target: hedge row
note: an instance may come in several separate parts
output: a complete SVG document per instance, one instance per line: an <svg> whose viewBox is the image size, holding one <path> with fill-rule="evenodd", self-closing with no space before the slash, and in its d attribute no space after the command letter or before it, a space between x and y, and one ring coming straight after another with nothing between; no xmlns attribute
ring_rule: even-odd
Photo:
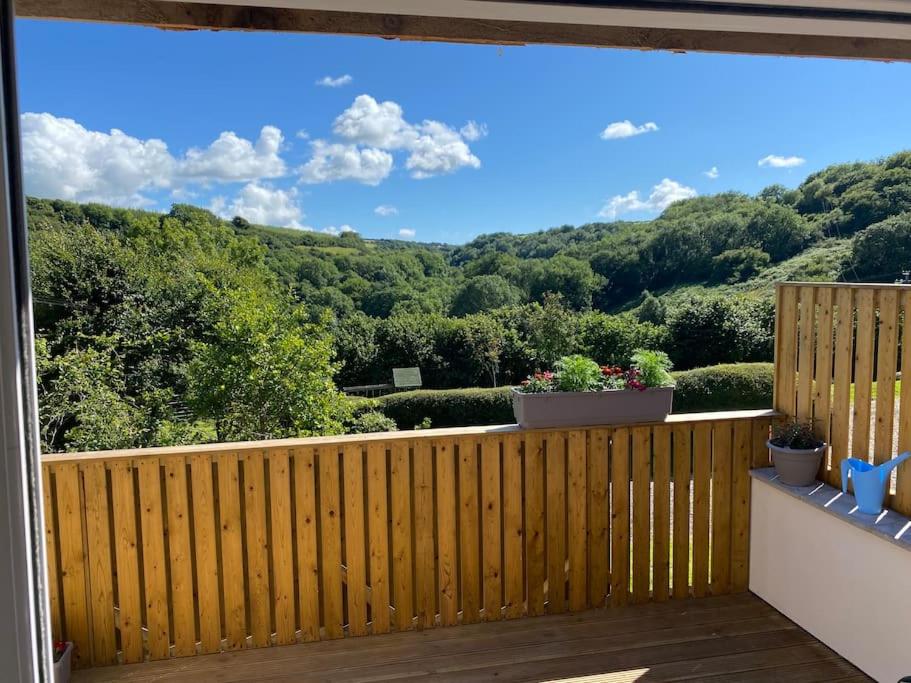
<svg viewBox="0 0 911 683"><path fill-rule="evenodd" d="M357 401L360 410L377 410L394 420L400 429L412 429L428 418L432 427L444 427L504 424L514 423L510 391L508 387L489 389L422 390L392 394L377 399ZM677 387L674 396L674 413L770 408L772 403L773 365L769 363L744 363L712 366L674 373Z"/></svg>

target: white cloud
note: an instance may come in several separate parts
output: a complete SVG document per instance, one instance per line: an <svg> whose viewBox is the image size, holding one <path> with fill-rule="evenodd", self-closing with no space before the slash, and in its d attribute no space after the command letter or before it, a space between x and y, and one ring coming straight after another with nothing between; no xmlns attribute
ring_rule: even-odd
<svg viewBox="0 0 911 683"><path fill-rule="evenodd" d="M410 152L405 164L414 178L424 178L445 173L450 173L463 167L480 168L481 162L471 151L465 140L472 139L444 123L433 120L425 120L419 124L412 124L405 120L402 108L398 103L391 101L379 102L369 95L357 96L352 105L335 119L333 130L337 135L356 145L364 145L390 151L403 150ZM468 134L480 136L483 128L471 121Z"/></svg>
<svg viewBox="0 0 911 683"><path fill-rule="evenodd" d="M323 140L316 140L312 143L313 157L299 169L301 181L310 184L322 183L343 180L353 180L369 185L377 185L390 174L393 166L393 156L384 150L369 147L360 149L356 145L333 143L329 143Z"/></svg>
<svg viewBox="0 0 911 683"><path fill-rule="evenodd" d="M351 232L356 232L356 230L351 226L347 224L344 224L340 226L328 226L321 231L324 233L329 234L334 236L338 236L344 233Z"/></svg>
<svg viewBox="0 0 911 683"><path fill-rule="evenodd" d="M404 120L402 107L394 101L377 102L373 97L364 94L357 96L352 104L335 119L333 129L336 134L352 142L387 149L405 148L415 136L414 128Z"/></svg>
<svg viewBox="0 0 911 683"><path fill-rule="evenodd" d="M398 232L399 236L409 238L414 238L417 232L413 229L407 228L401 228Z"/></svg>
<svg viewBox="0 0 911 683"><path fill-rule="evenodd" d="M758 166L762 167L783 168L791 168L799 166L805 163L805 159L798 156L790 156L768 155L758 161Z"/></svg>
<svg viewBox="0 0 911 683"><path fill-rule="evenodd" d="M158 139L141 140L116 129L106 133L88 130L72 119L60 118L48 113L24 113L21 118L24 175L26 193L38 196L80 201L95 201L118 205L141 205L151 203L142 193L148 190L170 187L176 164L165 143Z"/></svg>
<svg viewBox="0 0 911 683"><path fill-rule="evenodd" d="M296 138L304 140L309 140L310 136L309 132L305 129L299 129L295 134Z"/></svg>
<svg viewBox="0 0 911 683"><path fill-rule="evenodd" d="M482 123L480 124L473 120L470 120L459 130L463 138L469 141L475 141L487 136L488 134L488 129L486 124Z"/></svg>
<svg viewBox="0 0 911 683"><path fill-rule="evenodd" d="M703 174L710 179L717 179L719 176L719 171L717 166L713 166L708 170L703 172Z"/></svg>
<svg viewBox="0 0 911 683"><path fill-rule="evenodd" d="M395 206L389 205L379 205L374 209L374 213L381 216L386 217L396 215L398 214L398 210Z"/></svg>
<svg viewBox="0 0 911 683"><path fill-rule="evenodd" d="M418 128L420 135L409 147L411 153L406 162L406 166L412 173L412 177L420 179L451 172L463 167L480 168L481 162L471 151L458 132L444 124L436 121L426 121Z"/></svg>
<svg viewBox="0 0 911 683"><path fill-rule="evenodd" d="M612 122L601 132L600 137L606 140L627 138L650 132L654 132L658 130L658 126L653 122L647 122L641 125L637 126L629 120Z"/></svg>
<svg viewBox="0 0 911 683"><path fill-rule="evenodd" d="M336 77L326 76L316 81L316 85L324 87L337 88L350 84L353 80L352 76L348 74Z"/></svg>
<svg viewBox="0 0 911 683"><path fill-rule="evenodd" d="M666 178L654 186L647 199L642 199L637 191L632 191L625 195L616 195L609 200L599 212L599 216L613 220L623 213L638 212L661 212L673 203L680 200L696 197L698 193L695 189L683 185L673 180Z"/></svg>
<svg viewBox="0 0 911 683"><path fill-rule="evenodd" d="M284 175L286 171L285 162L278 156L283 140L282 132L274 126L263 126L255 145L248 140L240 137L231 131L222 132L217 139L204 149L194 148L189 149L179 166L178 174L186 178L204 182L216 181L225 182L248 181L265 178L275 178Z"/></svg>
<svg viewBox="0 0 911 683"><path fill-rule="evenodd" d="M83 201L97 201L116 205L141 206L153 203L147 194L156 190L169 189L174 199L193 197L192 186L211 183L246 182L282 176L287 170L279 153L283 140L282 132L274 126L264 126L255 144L230 132L224 132L205 149L191 148L181 159L172 155L163 141L153 138L142 140L114 128L108 133L89 130L72 119L57 117L48 113L24 113L22 117L23 161L26 191L37 196Z"/></svg>
<svg viewBox="0 0 911 683"><path fill-rule="evenodd" d="M306 229L300 221L304 218L304 214L297 202L297 189L286 190L278 189L252 181L244 186L230 203L223 197L215 197L210 207L213 212L225 218L240 216L254 224L269 225Z"/></svg>

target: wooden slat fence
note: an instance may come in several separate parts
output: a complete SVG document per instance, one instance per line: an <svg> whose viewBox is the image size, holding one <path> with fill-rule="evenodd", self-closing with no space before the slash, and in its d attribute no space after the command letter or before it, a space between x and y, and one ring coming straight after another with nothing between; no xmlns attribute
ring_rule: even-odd
<svg viewBox="0 0 911 683"><path fill-rule="evenodd" d="M876 464L886 461L896 453L911 449L911 381L901 382L900 396L895 398L899 370L911 371L911 337L905 342L903 334L911 307L911 286L881 284L783 283L777 286L774 407L781 414L813 421L818 436L831 444L819 476L832 486L841 487L840 462L848 457L862 458ZM901 467L896 472L888 505L902 514L911 515L911 467Z"/></svg>
<svg viewBox="0 0 911 683"><path fill-rule="evenodd" d="M55 638L76 641L79 667L94 666L289 643L494 620L747 590L750 466L766 466L770 410L672 416L666 424L551 431L523 431L514 426L394 433L285 441L46 456L43 463L52 615Z"/></svg>

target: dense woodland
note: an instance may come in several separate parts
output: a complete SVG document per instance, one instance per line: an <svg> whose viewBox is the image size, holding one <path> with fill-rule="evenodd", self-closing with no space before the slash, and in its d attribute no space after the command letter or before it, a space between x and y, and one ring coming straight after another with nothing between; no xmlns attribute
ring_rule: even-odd
<svg viewBox="0 0 911 683"><path fill-rule="evenodd" d="M770 360L772 351L772 282L782 279L892 281L911 266L911 151L873 162L835 165L811 175L794 190L772 185L754 197L732 192L677 202L655 220L564 226L532 234L487 234L461 246L363 239L353 232L339 236L252 225L240 217L227 222L202 209L177 204L166 214L40 199L28 201L42 431L46 450L75 450L330 433L365 428L337 387L390 380L392 367L420 365L427 388L509 385L569 352L581 352L603 363L623 363L635 347L664 348L680 369L729 362Z"/></svg>

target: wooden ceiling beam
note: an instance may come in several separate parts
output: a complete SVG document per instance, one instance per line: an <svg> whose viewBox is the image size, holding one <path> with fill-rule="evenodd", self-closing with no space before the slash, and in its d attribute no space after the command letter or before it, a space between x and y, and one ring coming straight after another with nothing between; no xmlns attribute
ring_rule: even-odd
<svg viewBox="0 0 911 683"><path fill-rule="evenodd" d="M653 28L420 16L393 14L239 6L153 0L18 0L16 7L18 17L133 24L176 30L220 30L265 31L372 36L390 39L514 45L543 44L606 47L631 49L849 58L894 61L911 61L911 41L879 38L850 38L816 35Z"/></svg>

